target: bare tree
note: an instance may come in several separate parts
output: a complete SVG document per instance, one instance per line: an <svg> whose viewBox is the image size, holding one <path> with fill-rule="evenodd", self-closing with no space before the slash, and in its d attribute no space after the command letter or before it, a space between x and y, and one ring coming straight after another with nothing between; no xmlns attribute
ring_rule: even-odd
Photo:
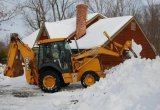
<svg viewBox="0 0 160 110"><path fill-rule="evenodd" d="M35 30L39 28L40 28L40 27L43 23L44 22L49 20L48 16L46 15L48 15L50 6L49 6L48 2L45 1L47 0L25 0L27 1L23 2L22 3L20 6L22 10L22 14L23 14L26 25L33 30Z"/></svg>
<svg viewBox="0 0 160 110"><path fill-rule="evenodd" d="M0 0L0 24L3 22L7 21L11 19L16 16L17 13L15 13L19 10L17 9L19 8L15 7L12 9L8 10L5 4L3 4L7 1L3 0Z"/></svg>
<svg viewBox="0 0 160 110"><path fill-rule="evenodd" d="M58 0L60 1L56 0L49 0L50 3L52 7L53 17L54 15L54 21L65 19L69 17L73 17L70 15L74 15L73 12L74 14L75 10L70 10L73 9L75 3L77 3L77 1L67 0ZM55 13L56 10L57 13Z"/></svg>
<svg viewBox="0 0 160 110"><path fill-rule="evenodd" d="M7 48L4 43L5 42L0 41L0 63L3 63L3 61L7 56Z"/></svg>
<svg viewBox="0 0 160 110"><path fill-rule="evenodd" d="M21 9L23 10L23 14L25 21L26 25L33 30L35 30L41 27L42 24L47 21L56 21L72 17L74 15L75 11L75 3L77 3L77 1L73 0L27 0L21 4Z"/></svg>
<svg viewBox="0 0 160 110"><path fill-rule="evenodd" d="M120 16L127 15L133 15L133 16L137 14L142 3L140 2L142 1L137 0L139 1L135 0L91 0L93 1L89 0L83 0L84 3L88 4L89 8L90 11L92 12L96 12L106 15L108 17Z"/></svg>
<svg viewBox="0 0 160 110"><path fill-rule="evenodd" d="M160 3L159 3L155 0L147 0L147 6L144 7L143 18L141 19L143 19L141 23L142 23L142 26L148 38L155 47L158 53L160 54L160 30L159 25L160 27Z"/></svg>
<svg viewBox="0 0 160 110"><path fill-rule="evenodd" d="M84 3L88 5L90 13L91 12L104 14L107 8L106 1L107 0L83 0Z"/></svg>

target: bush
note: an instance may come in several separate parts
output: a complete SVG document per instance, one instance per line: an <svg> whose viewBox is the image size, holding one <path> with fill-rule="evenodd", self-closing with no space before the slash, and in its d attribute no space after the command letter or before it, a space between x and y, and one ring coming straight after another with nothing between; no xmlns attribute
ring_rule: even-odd
<svg viewBox="0 0 160 110"><path fill-rule="evenodd" d="M7 55L7 48L3 42L0 42L0 63L6 63Z"/></svg>

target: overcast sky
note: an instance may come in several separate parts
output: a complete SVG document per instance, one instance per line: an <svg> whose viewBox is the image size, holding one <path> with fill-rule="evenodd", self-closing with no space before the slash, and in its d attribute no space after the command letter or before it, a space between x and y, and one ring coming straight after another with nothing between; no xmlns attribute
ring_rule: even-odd
<svg viewBox="0 0 160 110"><path fill-rule="evenodd" d="M26 27L24 25L23 21L21 16L16 16L15 18L9 21L3 22L4 23L0 24L0 28L3 30L0 30L0 40L4 39L5 36L10 35L10 33L19 33L21 35L26 35L26 31L25 33ZM7 4L7 8L11 8L15 6L16 4L16 2L17 4L19 0L4 0L6 1L5 4L6 6Z"/></svg>

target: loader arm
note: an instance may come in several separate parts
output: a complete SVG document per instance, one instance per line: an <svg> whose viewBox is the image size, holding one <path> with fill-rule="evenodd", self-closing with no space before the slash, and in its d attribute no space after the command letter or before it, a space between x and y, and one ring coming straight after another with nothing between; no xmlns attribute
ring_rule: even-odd
<svg viewBox="0 0 160 110"><path fill-rule="evenodd" d="M82 53L74 57L74 60L78 60L86 57L89 57L94 56L92 57L103 54L105 55L109 55L117 57L121 56L120 55L120 54L111 50L101 47L97 47L90 49L86 51L85 51Z"/></svg>
<svg viewBox="0 0 160 110"><path fill-rule="evenodd" d="M109 49L105 48L106 45L105 44L98 47L92 48L88 50L83 51L82 53L77 55L78 56L73 57L73 61L74 60L82 59L83 58L92 56L95 57L102 54L107 55L118 57L121 57L119 56L123 57L123 52L126 50L130 50L134 55L136 58L136 55L134 51L132 49L132 41L127 41L123 44L125 45L120 44L116 42L113 42L110 38L107 32L105 31L104 30L104 34L108 39L111 43L110 47ZM112 50L115 48L116 51ZM120 50L118 49L119 47L120 49Z"/></svg>
<svg viewBox="0 0 160 110"><path fill-rule="evenodd" d="M123 52L127 51L125 50L130 50L134 55L136 58L136 54L134 54L134 51L132 49L132 41L127 41L123 44L125 45L120 44L116 42L113 42L109 37L107 33L107 36L105 31L104 33L109 40L110 40L111 44L109 48L105 48L105 45L102 45L98 47L93 48L86 50L85 49L82 53L78 54L77 55L72 57L73 62L74 61L77 61L81 59L87 58L88 57L92 57L91 59L86 62L81 64L82 65L77 68L76 66L75 69L75 70L79 70L94 59L99 55L107 55L111 56L120 57L124 58L124 54ZM115 51L114 49L115 47Z"/></svg>
<svg viewBox="0 0 160 110"><path fill-rule="evenodd" d="M130 50L132 50L131 47L132 46L131 41L126 41L124 45L122 45L116 42L114 42L114 46L121 48L120 49L120 50L119 52L117 48L117 51L114 51L111 44L111 47L108 49L103 47L103 46L92 48L83 52L82 53L77 55L77 56L74 57L75 60L81 59L87 57L94 56L92 57L96 56L104 54L102 55L108 55L118 57L122 56L123 58L123 51L127 49Z"/></svg>
<svg viewBox="0 0 160 110"><path fill-rule="evenodd" d="M11 77L16 77L16 74L18 74L14 72L16 72L15 70L20 68L16 68L14 65L16 58L20 52L20 56L21 55L23 60L22 60L25 66L25 71L26 81L30 84L38 84L38 71L36 63L35 54L31 48L30 48L26 45L18 38L18 34L12 34L11 39L9 46L8 55L8 61L6 67L4 71L4 75ZM20 74L19 76L24 74L18 73L19 74Z"/></svg>

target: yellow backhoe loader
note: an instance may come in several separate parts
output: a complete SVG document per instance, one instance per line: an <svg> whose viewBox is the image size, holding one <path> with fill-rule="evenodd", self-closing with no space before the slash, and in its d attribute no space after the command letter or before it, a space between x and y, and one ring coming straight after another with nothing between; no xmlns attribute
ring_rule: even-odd
<svg viewBox="0 0 160 110"><path fill-rule="evenodd" d="M25 44L18 38L18 34L15 33L11 35L11 40L9 46L8 57L8 61L6 67L4 71L4 75L11 77L16 77L21 76L24 74L22 63L25 67L24 71L25 69L26 80L29 84L33 84L38 85L41 89L42 91L50 93L60 91L61 87L69 85L71 83L81 81L82 86L85 87L91 86L93 84L97 81L99 81L100 77L105 77L104 71L100 62L98 58L98 56L102 54L109 55L117 57L123 57L124 55L125 50L131 50L132 52L131 45L131 41L127 41L124 45L114 42L111 41L106 32L104 32L104 33L112 43L112 44L109 49L104 48L104 45L86 50L85 50L80 53L72 55L71 50L69 44L69 40L64 38L58 38L42 40L37 42L38 46L38 51L37 58L35 52ZM121 48L121 51L112 51L116 49L112 49L117 47Z"/></svg>

